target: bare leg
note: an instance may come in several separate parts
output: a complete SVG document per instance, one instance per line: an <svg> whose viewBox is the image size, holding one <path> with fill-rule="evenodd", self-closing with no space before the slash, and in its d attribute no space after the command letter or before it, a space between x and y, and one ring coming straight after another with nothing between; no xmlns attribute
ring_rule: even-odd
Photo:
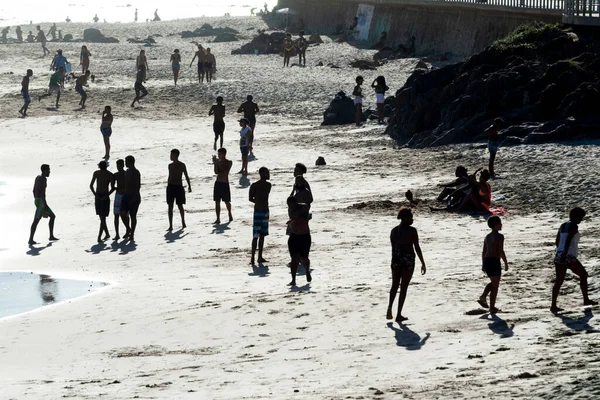
<svg viewBox="0 0 600 400"><path fill-rule="evenodd" d="M57 240L59 239L54 236L54 227L56 216L53 214L51 214L49 218L49 240Z"/></svg>
<svg viewBox="0 0 600 400"><path fill-rule="evenodd" d="M496 307L495 306L500 280L500 276L492 276L494 277L490 277L491 281L490 302L490 312L496 312L498 311Z"/></svg>
<svg viewBox="0 0 600 400"><path fill-rule="evenodd" d="M230 202L226 202L226 207L228 211L229 221L230 222L234 221L233 220L231 204Z"/></svg>
<svg viewBox="0 0 600 400"><path fill-rule="evenodd" d="M120 239L119 232L119 215L115 215L114 218L115 238L114 236L113 240L118 240Z"/></svg>
<svg viewBox="0 0 600 400"><path fill-rule="evenodd" d="M396 317L396 321L399 322L406 320L407 318L402 316L402 309L406 298L407 292L408 287L413 275L414 268L409 269L402 269L402 277L400 287L400 292L398 306L398 312Z"/></svg>
<svg viewBox="0 0 600 400"><path fill-rule="evenodd" d="M590 300L588 296L588 274L582 264L578 261L573 263L569 264L569 268L570 268L572 272L579 276L580 280L580 286L584 301L586 305L595 303Z"/></svg>
<svg viewBox="0 0 600 400"><path fill-rule="evenodd" d="M60 91L58 94L57 92L56 104L56 108L60 107L59 106L59 102L61 94Z"/></svg>
<svg viewBox="0 0 600 400"><path fill-rule="evenodd" d="M215 209L217 220L216 218L215 224L219 224L220 222L220 212L221 210L220 201L215 201Z"/></svg>
<svg viewBox="0 0 600 400"><path fill-rule="evenodd" d="M554 312L561 311L557 306L557 300L560 290L565 278L567 269L565 265L565 267L560 267L556 268L556 277L552 292L552 298L551 311Z"/></svg>
<svg viewBox="0 0 600 400"><path fill-rule="evenodd" d="M129 216L127 212L121 212L121 218L125 227L126 227L126 232L123 238L126 239L130 237L131 235L131 230L129 220Z"/></svg>
<svg viewBox="0 0 600 400"><path fill-rule="evenodd" d="M490 151L489 164L488 168L489 168L490 175L493 177L495 176L494 167L495 160L496 156L496 152L494 151Z"/></svg>
<svg viewBox="0 0 600 400"><path fill-rule="evenodd" d="M103 137L105 148L105 158L108 159L110 155L110 138L109 136L105 136Z"/></svg>
<svg viewBox="0 0 600 400"><path fill-rule="evenodd" d="M255 265L255 251L256 253L258 239L255 236L252 240L252 244L251 245L252 251L250 264L253 265Z"/></svg>
<svg viewBox="0 0 600 400"><path fill-rule="evenodd" d="M299 261L297 255L293 255L292 257L291 266L291 270L292 280L289 285L292 286L296 286L296 278Z"/></svg>
<svg viewBox="0 0 600 400"><path fill-rule="evenodd" d="M182 228L186 228L185 217L184 215L185 213L184 209L182 204L179 204L177 205L180 213L182 224ZM172 220L172 217L171 218Z"/></svg>
<svg viewBox="0 0 600 400"><path fill-rule="evenodd" d="M379 118L379 122L382 123L384 122L384 104L380 103L378 103L377 106Z"/></svg>
<svg viewBox="0 0 600 400"><path fill-rule="evenodd" d="M223 148L223 134L221 134L220 137L220 147Z"/></svg>
<svg viewBox="0 0 600 400"><path fill-rule="evenodd" d="M33 238L34 238L35 233L40 220L39 218L34 218L30 230L30 235L28 243L31 244L36 244L36 243Z"/></svg>
<svg viewBox="0 0 600 400"><path fill-rule="evenodd" d="M169 232L173 230L172 224L173 216L173 204L169 204L168 207L168 214L169 226L168 230Z"/></svg>
<svg viewBox="0 0 600 400"><path fill-rule="evenodd" d="M356 124L357 126L361 124L362 120L362 104L356 104L355 107L355 116Z"/></svg>
<svg viewBox="0 0 600 400"><path fill-rule="evenodd" d="M81 104L81 108L85 108L85 103L87 99L87 94L83 93L85 94L82 96Z"/></svg>
<svg viewBox="0 0 600 400"><path fill-rule="evenodd" d="M401 277L401 273L399 268L392 268L392 284L389 295L389 300L387 312L387 319L393 319L392 307L399 287Z"/></svg>
<svg viewBox="0 0 600 400"><path fill-rule="evenodd" d="M131 229L130 240L133 241L134 239L135 230L137 225L137 215L135 214L131 214L130 219L131 217Z"/></svg>
<svg viewBox="0 0 600 400"><path fill-rule="evenodd" d="M263 257L263 253L264 243L265 237L261 235L258 242L258 261L261 262L266 262L266 261Z"/></svg>

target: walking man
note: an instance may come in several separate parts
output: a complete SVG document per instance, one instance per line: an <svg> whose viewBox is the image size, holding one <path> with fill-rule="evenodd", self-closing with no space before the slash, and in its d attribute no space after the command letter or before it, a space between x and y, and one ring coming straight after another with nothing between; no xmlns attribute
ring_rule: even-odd
<svg viewBox="0 0 600 400"><path fill-rule="evenodd" d="M215 152L217 149L217 140L220 139L220 148L224 147L223 146L223 135L225 128L225 124L224 120L225 114L225 107L223 104L223 97L219 96L216 99L217 104L213 105L209 111L209 116L214 115L213 130L215 135L214 148Z"/></svg>
<svg viewBox="0 0 600 400"><path fill-rule="evenodd" d="M220 204L221 200L225 202L229 216L229 222L233 221L231 210L231 197L229 183L229 178L228 176L232 166L232 161L226 159L227 150L221 147L218 151L218 156L213 156L214 173L218 176L217 177L214 187L213 197L215 202L215 209L217 218L214 224L220 224L220 214L221 208Z"/></svg>
<svg viewBox="0 0 600 400"><path fill-rule="evenodd" d="M135 159L132 155L128 155L125 159L125 164L127 168L125 172L125 192L121 202L120 212L126 229L126 234L122 237L125 239L133 242L135 231L137 224L137 214L141 201L140 189L141 187L141 175L135 166Z"/></svg>
<svg viewBox="0 0 600 400"><path fill-rule="evenodd" d="M46 195L47 179L50 174L50 166L47 164L41 164L41 174L36 177L33 190L34 202L36 209L33 222L30 231L29 244L33 245L38 243L34 241L35 232L41 218L50 218L49 223L49 241L55 241L59 239L54 236L54 225L56 216L55 215L50 208L46 200Z"/></svg>
<svg viewBox="0 0 600 400"><path fill-rule="evenodd" d="M256 114L260 112L258 105L253 101L253 96L248 94L246 102L242 103L238 109L238 113L243 113L244 118L248 120L249 124L248 124L251 129L253 134L254 134L256 123ZM249 151L252 155L252 141L249 145ZM253 142L254 135L252 135L252 140Z"/></svg>
<svg viewBox="0 0 600 400"><path fill-rule="evenodd" d="M115 236L112 240L116 241L120 239L119 230L119 219L121 216L121 207L122 201L125 191L125 179L124 160L118 159L116 163L117 168L117 172L113 174L113 186L111 190L116 192L115 195L114 204L113 208L114 218Z"/></svg>
<svg viewBox="0 0 600 400"><path fill-rule="evenodd" d="M111 172L107 170L108 165L106 161L101 161L98 165L99 169L94 172L90 185L90 189L95 197L95 210L100 219L100 224L97 242L102 243L110 238L106 220L110 212L110 196L115 189L114 180L114 176ZM102 239L102 234L104 232L105 236ZM96 184L96 189L94 189L94 184Z"/></svg>
<svg viewBox="0 0 600 400"><path fill-rule="evenodd" d="M250 202L254 203L253 231L252 250L252 254L250 263L253 267L255 264L255 254L258 246L258 263L261 264L268 261L263 257L264 238L269 234L268 230L269 224L269 196L271 189L271 183L267 181L270 179L270 172L265 166L259 169L260 180L251 185L249 191L249 198Z"/></svg>
<svg viewBox="0 0 600 400"><path fill-rule="evenodd" d="M173 231L173 208L175 202L177 205L181 216L182 228L186 228L183 205L186 203L185 192L182 181L182 175L184 175L188 185L188 193L192 192L190 180L187 172L186 165L179 160L180 151L177 149L172 149L170 155L171 163L168 168L169 170L168 183L166 191L166 198L168 206L169 232Z"/></svg>
<svg viewBox="0 0 600 400"><path fill-rule="evenodd" d="M28 69L26 75L27 76L23 76L21 93L24 99L24 103L22 107L19 111L23 118L27 116L27 111L28 107L31 102L29 91L29 85L30 79L33 75L33 71L30 69Z"/></svg>

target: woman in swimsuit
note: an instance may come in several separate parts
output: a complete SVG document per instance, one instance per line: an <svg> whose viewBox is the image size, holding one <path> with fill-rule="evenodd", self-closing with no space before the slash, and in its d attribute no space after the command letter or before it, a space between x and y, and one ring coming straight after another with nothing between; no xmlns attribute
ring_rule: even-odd
<svg viewBox="0 0 600 400"><path fill-rule="evenodd" d="M146 73L150 70L149 69L146 56L145 54L145 50L140 50L140 53L136 60L136 64L138 71L142 71L142 81L146 83L147 77Z"/></svg>
<svg viewBox="0 0 600 400"><path fill-rule="evenodd" d="M284 67L287 66L289 67L289 64L292 53L293 47L294 47L292 39L292 35L289 33L287 33L285 38L283 42L284 50Z"/></svg>
<svg viewBox="0 0 600 400"><path fill-rule="evenodd" d="M489 171L484 169L480 174L478 183L473 186L471 193L467 195L457 209L458 212L466 212L470 211L477 212L490 213L489 209L491 204L491 188L488 182L490 178L490 174Z"/></svg>
<svg viewBox="0 0 600 400"><path fill-rule="evenodd" d="M102 121L100 129L102 134L105 146L105 154L104 159L108 161L110 154L110 137L112 133L112 128L111 128L113 120L113 116L111 112L111 106L106 106L102 114Z"/></svg>
<svg viewBox="0 0 600 400"><path fill-rule="evenodd" d="M386 84L385 78L382 76L378 76L372 84L371 87L375 89L378 114L379 118L378 120L380 125L384 125L384 112L385 92L390 89Z"/></svg>
<svg viewBox="0 0 600 400"><path fill-rule="evenodd" d="M360 126L362 123L362 88L361 86L364 80L362 76L356 76L356 85L353 91L355 110L355 118L356 126Z"/></svg>
<svg viewBox="0 0 600 400"><path fill-rule="evenodd" d="M180 69L181 57L181 56L178 49L175 49L173 54L171 55L170 59L171 65L172 63L172 68L174 80L174 84L177 85L178 77Z"/></svg>
<svg viewBox="0 0 600 400"><path fill-rule="evenodd" d="M90 62L89 58L91 54L85 45L81 47L80 60L80 64L82 67L82 74L86 74L85 73L89 68L89 62Z"/></svg>
<svg viewBox="0 0 600 400"><path fill-rule="evenodd" d="M584 305L591 306L599 304L589 299L588 294L588 274L581 262L577 259L580 234L578 230L578 226L583 220L586 214L585 210L579 207L574 207L569 214L569 221L561 225L556 237L556 243L557 249L554 262L556 273L556 278L552 293L552 299L551 312L556 313L563 311L557 305L557 299L562 285L565 279L567 270L570 270L580 278L580 286L584 301Z"/></svg>
<svg viewBox="0 0 600 400"><path fill-rule="evenodd" d="M426 272L426 267L421 250L417 230L412 226L413 222L413 215L411 209L403 207L398 214L398 219L402 220L398 226L392 229L390 237L392 248L392 261L391 265L392 273L392 286L390 292L387 313L387 319L393 319L392 307L399 287L400 291L396 322L400 323L408 319L401 314L406 297L407 289L413 275L415 264L415 251L421 263L421 272L424 276Z"/></svg>

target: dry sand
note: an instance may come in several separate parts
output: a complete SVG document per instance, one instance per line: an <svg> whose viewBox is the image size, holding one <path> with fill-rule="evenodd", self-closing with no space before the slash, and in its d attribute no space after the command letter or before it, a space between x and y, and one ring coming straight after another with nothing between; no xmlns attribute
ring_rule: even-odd
<svg viewBox="0 0 600 400"><path fill-rule="evenodd" d="M177 89L169 87L168 55L174 45L184 48L180 39L169 38L174 42L156 48L162 61L151 61L150 96L141 109L129 109L133 71L129 66L140 47L126 44L107 45L106 56L99 56L111 70L97 73L104 81L91 89L86 112L73 112L78 97L68 92L58 113L33 103L29 119L8 118L0 121L3 156L0 160L1 271L39 271L53 275L109 282L110 286L92 295L0 320L0 399L111 398L211 399L268 398L286 399L509 398L597 398L600 394L599 326L592 314L582 312L577 280L569 278L559 301L568 311L558 318L548 312L554 270L551 264L555 231L570 207L578 203L591 211L591 218L582 224L581 258L590 273L591 298L599 298L597 205L599 152L597 143L506 147L498 153L498 169L503 178L492 182L493 191L507 199L496 204L510 211L503 221L510 267L499 292L498 305L504 312L494 317L479 312L475 301L486 282L478 261L487 226L483 217L429 212L438 182L449 179L458 162L472 170L486 162L481 146L455 146L430 150L397 149L379 126L318 128L319 116L331 95L340 89L350 90L356 71L339 62L343 69L314 68L282 70L278 56L227 56L232 44L214 45L221 70L212 86L191 86L188 75ZM97 222L88 183L103 152L98 115L105 103L114 105L113 159L134 154L144 182L136 244L96 244ZM215 93L224 94L229 108L225 141L236 170L240 165L234 109L246 93L254 93L265 113L259 117L255 155L247 180L231 175L234 222L217 230L213 226L212 122L204 114ZM384 320L390 281L389 234L406 188L427 200L414 211L428 268L426 276L415 275L404 309L410 320L402 327ZM303 162L310 167L307 176L313 190L313 283L289 291L285 199L291 187L293 163ZM257 169L263 165L271 168L271 234L266 241L267 269L248 266L252 210L247 186L258 178ZM192 177L193 193L188 195L188 229L165 237L167 221L164 199L169 150L178 147ZM41 221L36 238L42 243L32 250L25 245L33 209L30 189L41 162L52 164L47 200L58 215L56 233L62 240L46 247L46 221ZM367 57L371 52L329 42L308 53L310 66L332 54L340 58ZM7 91L0 104L3 115L11 117L19 106L17 76L2 75L0 85ZM393 90L400 87L416 60L395 61L373 74L385 73ZM0 50L0 70L29 68L32 53L10 50L21 57L7 62L5 45ZM176 32L201 25L196 21L164 23L164 32ZM107 25L107 35L127 29L125 25ZM258 19L235 19L235 24L261 24ZM316 157L325 156L328 166L313 167ZM46 75L31 85L40 89L47 84ZM91 52L100 55L104 46L92 45ZM254 80L240 78L253 73Z"/></svg>

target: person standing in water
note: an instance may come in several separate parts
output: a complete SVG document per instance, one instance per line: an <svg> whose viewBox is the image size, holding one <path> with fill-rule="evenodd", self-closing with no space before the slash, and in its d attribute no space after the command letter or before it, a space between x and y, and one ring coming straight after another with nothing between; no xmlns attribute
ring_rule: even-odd
<svg viewBox="0 0 600 400"><path fill-rule="evenodd" d="M43 52L43 57L50 53L46 46L47 41L46 36L44 32L38 24L37 29L37 35L36 40L41 44Z"/></svg>
<svg viewBox="0 0 600 400"><path fill-rule="evenodd" d="M102 115L102 120L100 130L102 134L105 147L105 154L103 158L107 161L110 157L110 138L112 134L112 130L113 116L111 112L111 107L106 105Z"/></svg>
<svg viewBox="0 0 600 400"><path fill-rule="evenodd" d="M593 306L598 304L598 302L591 300L588 295L588 274L586 270L578 259L578 247L580 236L578 226L583 220L587 212L579 207L574 207L569 214L569 221L562 224L559 229L556 238L556 255L554 261L556 273L556 278L552 293L552 297L551 312L556 313L564 310L557 306L557 299L562 285L565 279L567 270L570 270L579 277L579 282L585 306Z"/></svg>
<svg viewBox="0 0 600 400"><path fill-rule="evenodd" d="M488 150L490 155L489 158L489 169L488 169L492 179L496 177L494 166L496 156L500 143L499 135L498 130L502 129L503 122L502 118L496 118L491 126L486 130L486 134L488 138Z"/></svg>
<svg viewBox="0 0 600 400"><path fill-rule="evenodd" d="M251 184L249 191L249 201L254 203L253 230L252 251L250 265L255 266L255 254L258 246L258 263L260 264L268 261L263 258L264 238L269 234L268 230L269 224L269 196L271 189L271 183L267 181L270 179L270 172L265 166L259 169L260 180Z"/></svg>
<svg viewBox="0 0 600 400"><path fill-rule="evenodd" d="M31 103L31 100L29 92L29 85L30 79L33 75L33 71L30 69L28 69L25 76L24 76L21 84L22 86L21 90L21 94L24 100L24 103L19 112L22 116L22 117L26 117L29 104Z"/></svg>
<svg viewBox="0 0 600 400"><path fill-rule="evenodd" d="M136 60L136 64L137 70L142 72L142 81L146 83L147 77L147 73L149 70L149 68L146 55L145 50L141 49L139 54Z"/></svg>
<svg viewBox="0 0 600 400"><path fill-rule="evenodd" d="M113 210L114 215L115 237L112 239L115 241L120 239L119 230L119 218L121 218L121 209L122 199L125 192L125 179L124 160L118 159L116 163L117 168L117 172L113 174L113 186L111 190L116 192L114 201Z"/></svg>
<svg viewBox="0 0 600 400"><path fill-rule="evenodd" d="M500 232L502 225L501 219L497 216L491 216L486 223L493 231L487 235L484 241L482 256L482 270L487 274L490 279L478 301L481 306L485 308L489 308L489 312L493 314L500 311L495 306L502 272L501 259L504 263L505 271L508 271L508 264L504 249L504 237ZM488 307L487 298L488 294L490 298L490 302Z"/></svg>
<svg viewBox="0 0 600 400"><path fill-rule="evenodd" d="M216 60L214 54L211 53L211 49L207 47L206 52L206 53L204 57L204 69L206 73L206 78L208 83L212 82L213 70L215 63L216 65Z"/></svg>
<svg viewBox="0 0 600 400"><path fill-rule="evenodd" d="M101 243L109 239L110 235L108 229L106 220L110 213L110 196L114 190L114 177L112 173L107 170L108 165L106 161L101 161L98 165L99 169L94 172L90 185L90 189L95 197L95 210L100 219L100 226L97 241ZM106 234L102 239L102 233ZM96 184L96 189L94 189L94 184Z"/></svg>
<svg viewBox="0 0 600 400"><path fill-rule="evenodd" d="M380 125L384 125L384 112L385 92L389 90L389 88L386 84L386 79L382 76L378 76L372 84L371 87L375 89L378 114L378 121Z"/></svg>
<svg viewBox="0 0 600 400"><path fill-rule="evenodd" d="M306 52L308 45L308 44L304 36L304 31L300 31L299 36L299 37L296 42L296 47L298 52L299 60L299 65L305 67L306 65Z"/></svg>
<svg viewBox="0 0 600 400"><path fill-rule="evenodd" d="M289 64L292 53L294 46L291 33L286 33L286 35L283 41L284 53L284 59L283 63L284 67L289 67Z"/></svg>
<svg viewBox="0 0 600 400"><path fill-rule="evenodd" d="M39 96L37 101L41 101L42 98L48 97L53 94L57 95L55 106L57 109L59 106L59 102L61 94L61 87L60 83L64 76L64 68L61 66L57 71L52 74L50 80L48 93Z"/></svg>
<svg viewBox="0 0 600 400"><path fill-rule="evenodd" d="M136 101L140 104L140 100L149 94L147 90L143 84L143 81L145 74L141 69L137 71L136 77L136 81L134 85L135 91L136 96L131 104L131 108L135 106Z"/></svg>
<svg viewBox="0 0 600 400"><path fill-rule="evenodd" d="M223 147L223 136L225 128L225 124L224 120L225 114L225 107L223 104L223 97L219 95L216 99L217 104L211 106L211 108L209 111L209 116L214 115L213 130L215 135L214 146L214 150L217 151L217 142L220 138L220 146L219 148Z"/></svg>
<svg viewBox="0 0 600 400"><path fill-rule="evenodd" d="M400 323L409 319L402 315L402 311L406 297L408 287L412 278L415 266L415 251L421 263L421 272L423 276L426 272L426 267L420 246L417 230L412 226L413 222L413 215L411 209L402 207L397 215L401 222L397 227L393 228L390 235L390 239L392 247L392 261L391 265L392 275L392 284L389 296L389 302L387 312L387 319L394 319L392 310L394 301L400 286L400 292L398 304L398 311L395 321Z"/></svg>
<svg viewBox="0 0 600 400"><path fill-rule="evenodd" d="M356 84L353 91L355 110L355 118L356 126L360 126L362 123L362 103L363 99L362 88L361 86L364 81L363 76L357 76L355 80Z"/></svg>
<svg viewBox="0 0 600 400"><path fill-rule="evenodd" d="M214 186L213 197L215 204L215 210L217 218L214 224L220 224L221 201L225 201L229 216L229 222L233 221L231 209L231 197L229 183L229 175L232 165L232 161L226 159L227 150L221 147L218 151L218 156L213 156L212 162L213 160L214 172L217 176L217 178Z"/></svg>
<svg viewBox="0 0 600 400"><path fill-rule="evenodd" d="M179 161L180 150L176 149L172 149L170 155L171 162L168 167L169 172L166 193L166 199L168 206L169 232L173 231L173 209L174 203L176 203L180 213L182 224L182 229L186 228L184 212L185 213L183 206L186 202L185 193L185 188L183 187L182 176L184 174L188 187L188 193L192 192L191 184L185 164Z"/></svg>
<svg viewBox="0 0 600 400"><path fill-rule="evenodd" d="M175 49L173 53L170 58L174 80L174 84L177 85L180 69L181 60L181 56L178 49Z"/></svg>
<svg viewBox="0 0 600 400"><path fill-rule="evenodd" d="M59 239L54 236L54 226L56 217L47 202L46 197L47 179L50 174L50 166L47 164L41 164L41 174L36 177L33 190L34 202L36 209L33 222L30 230L29 245L38 244L34 241L34 237L38 224L42 218L49 218L49 241L55 241Z"/></svg>
<svg viewBox="0 0 600 400"><path fill-rule="evenodd" d="M134 242L134 236L137 224L137 215L141 201L141 196L140 192L141 186L141 175L135 166L135 158L129 154L125 159L125 164L127 168L125 172L125 190L120 209L122 219L126 228L126 233L123 238Z"/></svg>
<svg viewBox="0 0 600 400"><path fill-rule="evenodd" d="M84 44L81 49L80 56L80 64L82 68L82 74L86 74L85 73L89 68L91 53Z"/></svg>

